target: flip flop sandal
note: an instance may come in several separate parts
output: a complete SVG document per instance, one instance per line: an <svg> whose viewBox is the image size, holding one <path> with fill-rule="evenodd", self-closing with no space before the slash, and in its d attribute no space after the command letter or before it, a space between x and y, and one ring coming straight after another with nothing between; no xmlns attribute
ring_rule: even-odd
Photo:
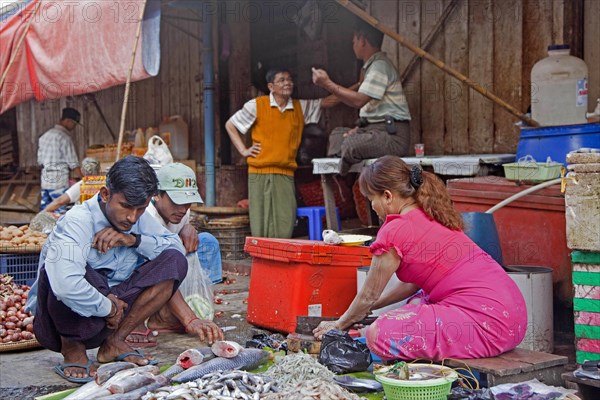
<svg viewBox="0 0 600 400"><path fill-rule="evenodd" d="M54 371L60 376L64 379L70 382L77 383L86 383L91 381L96 378L89 376L89 370L94 361L88 360L86 364L68 363L59 364L54 367ZM71 367L75 367L85 369L88 376L86 377L74 377L65 375L64 369Z"/></svg>
<svg viewBox="0 0 600 400"><path fill-rule="evenodd" d="M136 356L140 357L145 358L144 353L143 351L137 349L133 349L135 350L131 352L126 352L121 354L114 359L115 362L121 361L125 361L125 358L129 356ZM155 365L159 363L159 359L147 359L148 363L146 364L151 365Z"/></svg>
<svg viewBox="0 0 600 400"><path fill-rule="evenodd" d="M155 341L150 341L149 336L155 336L159 333L154 330L147 328L144 332L137 331L133 331L128 335L133 335L144 336L149 341L145 342L138 342L130 340L125 339L125 342L130 346L134 348L143 348L156 347L158 343Z"/></svg>

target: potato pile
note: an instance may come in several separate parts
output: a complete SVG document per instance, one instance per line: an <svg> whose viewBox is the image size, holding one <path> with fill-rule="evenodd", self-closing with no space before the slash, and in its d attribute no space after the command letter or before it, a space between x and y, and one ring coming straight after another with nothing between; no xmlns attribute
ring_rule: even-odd
<svg viewBox="0 0 600 400"><path fill-rule="evenodd" d="M19 227L12 225L5 227L0 226L0 248L15 247L25 247L42 246L47 238L46 234L30 229L28 225L24 225Z"/></svg>
<svg viewBox="0 0 600 400"><path fill-rule="evenodd" d="M26 313L24 309L30 287L26 285L19 285L12 282L12 276L0 274L0 343L6 343L34 339L33 328L33 321L34 317L30 313Z"/></svg>

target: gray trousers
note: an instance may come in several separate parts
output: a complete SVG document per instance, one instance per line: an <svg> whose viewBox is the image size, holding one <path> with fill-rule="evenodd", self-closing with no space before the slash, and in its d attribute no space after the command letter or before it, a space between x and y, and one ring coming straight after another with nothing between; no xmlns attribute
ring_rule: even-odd
<svg viewBox="0 0 600 400"><path fill-rule="evenodd" d="M329 136L328 156L333 157L341 157L340 175L346 175L351 166L363 160L368 159L377 158L385 155L408 156L410 149L410 126L408 121L396 122L396 134L389 134L385 128L385 123L380 123L370 124L362 128L358 128L356 132L345 137L344 134L353 128L341 127L335 128Z"/></svg>

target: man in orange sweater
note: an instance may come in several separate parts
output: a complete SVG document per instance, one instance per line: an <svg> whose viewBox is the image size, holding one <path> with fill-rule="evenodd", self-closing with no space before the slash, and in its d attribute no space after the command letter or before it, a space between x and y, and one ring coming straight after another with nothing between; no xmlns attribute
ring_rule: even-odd
<svg viewBox="0 0 600 400"><path fill-rule="evenodd" d="M296 218L296 203L294 179L294 173L297 168L296 157L300 143L304 124L318 122L322 108L330 107L338 103L334 95L324 99L306 100L293 100L291 96L294 88L294 83L289 71L285 69L270 69L265 76L270 93L269 96L261 96L249 101L227 121L225 126L233 144L240 154L247 159L249 176L248 180L250 224L252 236L279 238L291 238ZM251 130L252 145L247 148L241 136Z"/></svg>

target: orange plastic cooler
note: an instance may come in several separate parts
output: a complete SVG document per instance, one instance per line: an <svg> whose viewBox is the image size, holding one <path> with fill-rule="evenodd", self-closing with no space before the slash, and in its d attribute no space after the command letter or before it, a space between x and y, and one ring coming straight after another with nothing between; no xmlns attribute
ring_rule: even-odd
<svg viewBox="0 0 600 400"><path fill-rule="evenodd" d="M362 246L351 247L328 245L321 241L246 237L245 249L252 257L251 276L248 303L248 322L269 329L291 333L296 331L296 316L305 316L337 317L344 313L356 295L357 279L357 268L370 265L371 257L368 247Z"/></svg>

